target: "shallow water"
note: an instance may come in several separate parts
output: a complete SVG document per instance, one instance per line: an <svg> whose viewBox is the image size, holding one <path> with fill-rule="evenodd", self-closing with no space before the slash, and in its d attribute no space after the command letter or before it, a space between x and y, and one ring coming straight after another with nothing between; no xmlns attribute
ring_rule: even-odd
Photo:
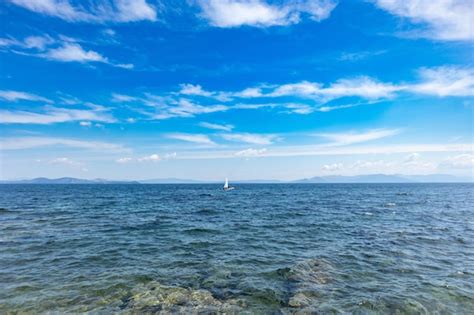
<svg viewBox="0 0 474 315"><path fill-rule="evenodd" d="M238 185L236 190L224 193L219 185L0 185L0 313L11 312L172 313L283 313L430 314L472 313L474 309L474 184L335 184L263 185Z"/></svg>

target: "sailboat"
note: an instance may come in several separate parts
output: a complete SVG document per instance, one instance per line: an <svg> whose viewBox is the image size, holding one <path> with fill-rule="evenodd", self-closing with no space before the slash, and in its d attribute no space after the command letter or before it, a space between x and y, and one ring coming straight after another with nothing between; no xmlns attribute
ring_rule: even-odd
<svg viewBox="0 0 474 315"><path fill-rule="evenodd" d="M228 182L228 178L226 178L225 181L224 188L223 186L224 191L227 191L235 189L234 187L230 186L229 186Z"/></svg>

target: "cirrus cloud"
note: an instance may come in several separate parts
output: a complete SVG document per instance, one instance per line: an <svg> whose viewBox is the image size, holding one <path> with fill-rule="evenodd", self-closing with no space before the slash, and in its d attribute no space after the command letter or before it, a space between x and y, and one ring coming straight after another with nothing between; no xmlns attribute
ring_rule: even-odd
<svg viewBox="0 0 474 315"><path fill-rule="evenodd" d="M88 22L95 23L118 22L129 22L146 20L153 21L157 20L157 14L156 9L153 5L148 4L146 0L126 0L100 1L93 1L86 4L74 4L68 0L9 0L11 3L36 13L59 18L71 22Z"/></svg>

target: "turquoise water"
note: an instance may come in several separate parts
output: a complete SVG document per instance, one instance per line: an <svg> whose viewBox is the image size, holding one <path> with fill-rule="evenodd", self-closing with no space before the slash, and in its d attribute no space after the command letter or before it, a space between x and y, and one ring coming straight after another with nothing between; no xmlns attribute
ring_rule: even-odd
<svg viewBox="0 0 474 315"><path fill-rule="evenodd" d="M292 314L296 313L417 314L466 314L474 311L474 184L379 184L263 185L238 185L236 190L224 193L219 185L0 185L0 312L63 313L89 312L94 313L255 313Z"/></svg>

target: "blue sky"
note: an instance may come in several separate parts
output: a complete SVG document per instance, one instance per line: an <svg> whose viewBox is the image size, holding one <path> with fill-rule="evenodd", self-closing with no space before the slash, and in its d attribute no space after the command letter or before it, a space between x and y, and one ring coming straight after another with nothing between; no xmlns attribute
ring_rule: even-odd
<svg viewBox="0 0 474 315"><path fill-rule="evenodd" d="M0 3L1 32L0 39L0 140L1 156L0 177L4 179L71 176L85 178L136 179L176 177L194 179L293 179L323 175L388 174L427 174L438 173L473 176L474 69L473 65L474 7L470 1L440 0L309 1L219 0L197 1L119 0L108 1L38 0L7 0Z"/></svg>

